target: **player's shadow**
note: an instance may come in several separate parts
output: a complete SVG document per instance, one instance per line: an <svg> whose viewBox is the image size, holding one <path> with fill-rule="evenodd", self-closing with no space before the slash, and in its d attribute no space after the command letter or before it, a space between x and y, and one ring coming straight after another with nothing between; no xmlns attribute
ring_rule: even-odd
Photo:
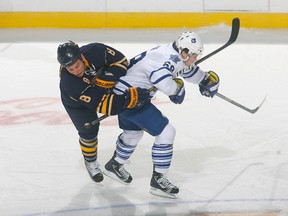
<svg viewBox="0 0 288 216"><path fill-rule="evenodd" d="M121 196L121 193L125 193L124 194L129 190L129 186L122 185L118 187L117 188L117 189L110 188L108 187L104 187L107 189L105 189L100 192L101 196L105 199L110 203L108 207L111 213L110 214L111 216L135 216L136 214L136 205L131 202L123 196ZM105 214L105 215L109 215L109 214Z"/></svg>
<svg viewBox="0 0 288 216"><path fill-rule="evenodd" d="M174 214L169 213L169 212L174 211L171 209L178 209L179 207L176 200L169 200L171 199L165 200L168 198L163 198L163 200L160 198L163 201L159 202L149 202L149 208L150 210L144 215L147 216L161 216L174 215L179 215L176 213L177 214L172 213ZM177 213L177 210L176 211ZM168 213L167 212L168 210Z"/></svg>
<svg viewBox="0 0 288 216"><path fill-rule="evenodd" d="M117 189L109 188L109 185L105 185L101 183L97 184L92 182L87 184L81 188L77 194L73 197L68 205L54 212L57 215L70 215L79 215L83 216L92 215L130 216L134 216L136 212L136 206L124 197L120 195L122 190L127 190L126 186L118 187Z"/></svg>

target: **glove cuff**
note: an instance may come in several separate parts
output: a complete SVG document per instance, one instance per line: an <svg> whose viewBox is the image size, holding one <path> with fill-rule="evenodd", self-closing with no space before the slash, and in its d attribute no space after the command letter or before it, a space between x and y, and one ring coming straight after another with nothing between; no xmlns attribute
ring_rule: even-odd
<svg viewBox="0 0 288 216"><path fill-rule="evenodd" d="M127 108L131 109L132 108L133 108L137 105L138 101L138 92L136 88L129 88L129 97L128 97L130 100L129 105L128 103Z"/></svg>
<svg viewBox="0 0 288 216"><path fill-rule="evenodd" d="M199 84L199 85L203 86L207 86L210 81L209 76L211 75L207 72L205 72L205 75L203 79Z"/></svg>
<svg viewBox="0 0 288 216"><path fill-rule="evenodd" d="M207 72L205 73L205 77L203 79L199 84L199 85L206 86L210 85L214 83L219 83L219 79L218 75L214 72L212 71Z"/></svg>
<svg viewBox="0 0 288 216"><path fill-rule="evenodd" d="M103 88L113 88L113 87L115 84L115 82L111 81L106 81L98 78L94 78L93 81L96 86Z"/></svg>

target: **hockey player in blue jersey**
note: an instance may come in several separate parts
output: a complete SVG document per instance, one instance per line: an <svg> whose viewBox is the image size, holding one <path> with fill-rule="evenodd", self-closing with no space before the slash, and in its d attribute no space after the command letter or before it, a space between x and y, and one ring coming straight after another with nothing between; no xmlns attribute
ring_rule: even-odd
<svg viewBox="0 0 288 216"><path fill-rule="evenodd" d="M177 40L172 43L156 47L140 54L130 60L128 71L126 76L120 78L113 91L119 95L124 94L131 86L154 90L151 93L152 97L159 90L168 96L173 103L180 104L184 101L185 91L183 79L194 84L198 84L201 94L208 97L213 97L217 92L219 84L219 77L214 71L205 72L193 63L202 55L203 49L203 44L197 34L193 32L183 32ZM143 135L144 131L155 137L152 147L152 153L153 171L150 183L151 188L150 193L161 196L176 198L179 191L179 188L170 182L167 177L168 170L171 163L173 152L173 146L176 130L166 117L149 100L139 109L135 109L127 110L118 115L119 121L119 126L123 131L118 137L116 144L116 149L111 159L106 163L104 173L113 178L127 184L132 181L132 176L124 167L125 162L129 159ZM182 78L178 78L180 73Z"/></svg>
<svg viewBox="0 0 288 216"><path fill-rule="evenodd" d="M99 123L94 125L92 124L87 127L84 126L86 122L90 122L98 118L97 112L107 115L115 115L127 108L134 108L140 105L142 100L145 101L149 96L145 89L127 88L122 95L117 95L110 91L118 79L127 73L127 66L128 62L125 56L120 52L113 48L101 43L91 43L80 47L72 41L70 41L58 46L57 55L58 62L60 63L60 83L61 101L78 132L79 136L79 141L87 170L92 179L96 182L101 182L104 178L97 162L97 154Z"/></svg>

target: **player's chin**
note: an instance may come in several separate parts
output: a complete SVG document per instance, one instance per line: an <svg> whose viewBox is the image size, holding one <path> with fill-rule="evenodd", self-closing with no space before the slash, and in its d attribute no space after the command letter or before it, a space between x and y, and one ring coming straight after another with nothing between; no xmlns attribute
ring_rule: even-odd
<svg viewBox="0 0 288 216"><path fill-rule="evenodd" d="M84 74L84 72L79 72L81 73L75 74L75 76L80 77L82 77Z"/></svg>
<svg viewBox="0 0 288 216"><path fill-rule="evenodd" d="M194 64L188 61L186 61L184 62L185 66L188 66L189 67L193 65Z"/></svg>

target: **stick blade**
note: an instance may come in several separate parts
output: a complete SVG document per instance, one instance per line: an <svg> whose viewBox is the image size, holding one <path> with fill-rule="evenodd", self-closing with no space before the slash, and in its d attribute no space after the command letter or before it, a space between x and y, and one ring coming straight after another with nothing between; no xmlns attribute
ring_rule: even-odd
<svg viewBox="0 0 288 216"><path fill-rule="evenodd" d="M232 29L230 38L229 42L232 43L234 43L236 40L238 36L240 28L240 19L237 17L233 19L232 22Z"/></svg>
<svg viewBox="0 0 288 216"><path fill-rule="evenodd" d="M217 91L216 96L217 96L226 101L246 111L252 114L256 113L258 111L265 101L266 99L267 95L267 93L265 97L259 106L254 109L251 109L235 101L230 98L227 97L223 95L218 92Z"/></svg>
<svg viewBox="0 0 288 216"><path fill-rule="evenodd" d="M256 113L258 111L265 101L267 97L267 94L266 94L263 100L259 106L249 112L253 114Z"/></svg>

